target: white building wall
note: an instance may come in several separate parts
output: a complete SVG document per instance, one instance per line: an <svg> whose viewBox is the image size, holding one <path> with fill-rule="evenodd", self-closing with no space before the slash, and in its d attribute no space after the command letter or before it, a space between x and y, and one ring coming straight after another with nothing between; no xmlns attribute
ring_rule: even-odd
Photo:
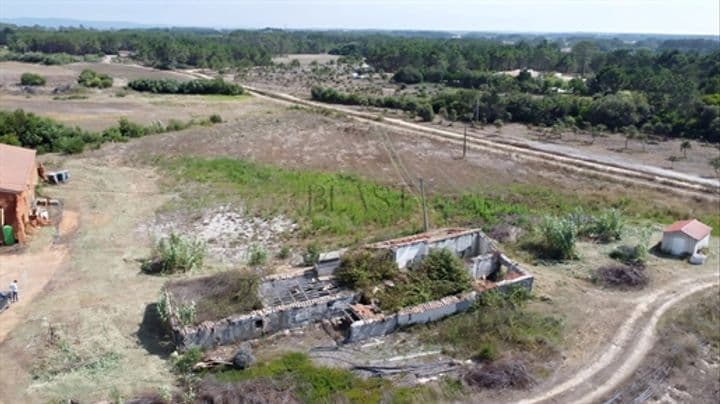
<svg viewBox="0 0 720 404"><path fill-rule="evenodd" d="M698 249L708 245L709 241L709 235L702 240L698 241L695 240L681 232L674 233L667 233L663 235L661 246L662 251L677 256L681 256L687 254L691 255L697 252Z"/></svg>

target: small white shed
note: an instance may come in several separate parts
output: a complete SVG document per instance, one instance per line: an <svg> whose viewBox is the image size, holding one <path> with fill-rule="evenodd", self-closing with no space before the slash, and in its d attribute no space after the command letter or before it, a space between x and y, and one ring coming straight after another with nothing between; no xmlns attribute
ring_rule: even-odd
<svg viewBox="0 0 720 404"><path fill-rule="evenodd" d="M709 243L710 235L712 228L695 219L678 221L669 226L664 229L661 247L662 251L675 256L692 255L696 254L700 248L707 247Z"/></svg>

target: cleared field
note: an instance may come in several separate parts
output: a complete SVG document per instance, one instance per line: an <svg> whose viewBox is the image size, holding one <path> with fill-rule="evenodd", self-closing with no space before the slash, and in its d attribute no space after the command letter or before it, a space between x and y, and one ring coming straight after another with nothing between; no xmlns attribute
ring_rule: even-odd
<svg viewBox="0 0 720 404"><path fill-rule="evenodd" d="M84 62L58 66L47 66L17 62L0 62L0 85L4 88L18 87L22 73L29 72L42 75L47 78L46 87L51 89L62 85L73 85L77 83L77 77L83 69L90 69L110 75L118 81L114 83L114 87L122 87L130 80L141 78L149 78L158 79L167 78L179 80L185 80L190 79L188 75L171 71L165 71L133 65L127 65L111 63L88 63Z"/></svg>
<svg viewBox="0 0 720 404"><path fill-rule="evenodd" d="M317 62L318 64L322 64L339 59L339 56L335 55L323 54L289 54L287 55L275 57L272 59L274 63L280 64L281 63L288 64L295 60L299 61L301 66L309 66L313 62Z"/></svg>

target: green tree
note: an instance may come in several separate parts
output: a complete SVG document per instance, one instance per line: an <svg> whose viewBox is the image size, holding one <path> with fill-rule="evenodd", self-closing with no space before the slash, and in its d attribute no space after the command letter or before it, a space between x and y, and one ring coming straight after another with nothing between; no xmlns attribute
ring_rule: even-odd
<svg viewBox="0 0 720 404"><path fill-rule="evenodd" d="M683 140L681 143L680 148L683 154L683 158L686 159L687 159L687 150L689 150L692 148L691 143L689 140Z"/></svg>

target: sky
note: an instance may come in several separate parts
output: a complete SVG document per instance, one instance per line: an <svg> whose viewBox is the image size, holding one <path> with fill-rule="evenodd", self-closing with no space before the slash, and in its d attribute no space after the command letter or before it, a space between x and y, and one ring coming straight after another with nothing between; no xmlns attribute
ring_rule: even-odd
<svg viewBox="0 0 720 404"><path fill-rule="evenodd" d="M23 17L42 18L61 18L98 21L122 21L146 24L224 28L286 28L407 29L463 31L560 32L651 33L720 35L720 0L274 0L0 0L0 20Z"/></svg>

